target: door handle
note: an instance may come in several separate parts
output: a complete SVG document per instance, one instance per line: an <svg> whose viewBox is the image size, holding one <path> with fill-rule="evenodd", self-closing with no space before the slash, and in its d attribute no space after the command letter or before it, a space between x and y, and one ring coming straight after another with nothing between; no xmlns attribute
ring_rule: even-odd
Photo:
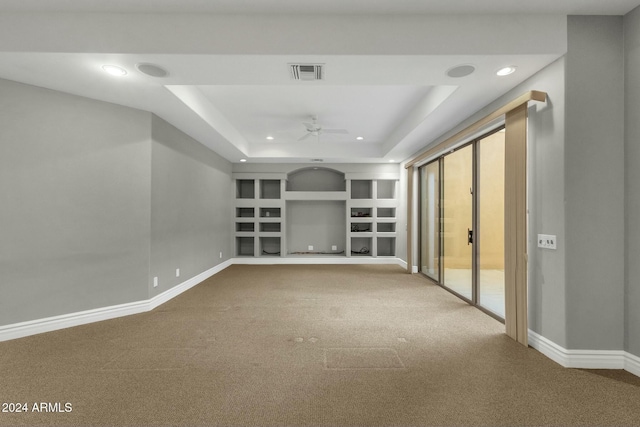
<svg viewBox="0 0 640 427"><path fill-rule="evenodd" d="M468 245L472 244L473 242L473 230L472 230L468 228Z"/></svg>

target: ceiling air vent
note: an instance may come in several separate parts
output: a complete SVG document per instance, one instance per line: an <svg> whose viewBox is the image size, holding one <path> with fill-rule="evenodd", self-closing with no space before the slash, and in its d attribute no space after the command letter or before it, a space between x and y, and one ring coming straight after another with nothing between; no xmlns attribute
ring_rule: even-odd
<svg viewBox="0 0 640 427"><path fill-rule="evenodd" d="M323 69L323 64L289 64L290 67L291 77L294 80L303 80L305 81L322 80L324 76Z"/></svg>

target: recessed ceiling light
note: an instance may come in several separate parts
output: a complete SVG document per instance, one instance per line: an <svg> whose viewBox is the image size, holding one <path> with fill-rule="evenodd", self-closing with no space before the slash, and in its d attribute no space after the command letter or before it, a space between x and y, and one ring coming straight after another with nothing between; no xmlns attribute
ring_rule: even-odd
<svg viewBox="0 0 640 427"><path fill-rule="evenodd" d="M467 76L471 74L475 71L475 67L471 65L466 64L464 65L459 65L451 68L446 71L447 76L454 78L459 78Z"/></svg>
<svg viewBox="0 0 640 427"><path fill-rule="evenodd" d="M269 140L274 140L274 137L272 136L267 136L266 139Z"/></svg>
<svg viewBox="0 0 640 427"><path fill-rule="evenodd" d="M102 68L104 71L114 76L123 76L127 74L126 70L118 66L112 65L103 65Z"/></svg>
<svg viewBox="0 0 640 427"><path fill-rule="evenodd" d="M396 161L392 159L389 160L390 163L394 163Z"/></svg>
<svg viewBox="0 0 640 427"><path fill-rule="evenodd" d="M248 160L246 159L242 158L244 159L240 159L240 162L245 162Z"/></svg>
<svg viewBox="0 0 640 427"><path fill-rule="evenodd" d="M165 69L155 64L147 63L140 63L136 64L136 68L142 73L152 77L163 78L168 76L169 72Z"/></svg>
<svg viewBox="0 0 640 427"><path fill-rule="evenodd" d="M360 136L359 136L355 138L357 139L355 140L361 140L359 141L364 140L364 137Z"/></svg>
<svg viewBox="0 0 640 427"><path fill-rule="evenodd" d="M515 66L508 66L500 69L496 72L496 75L501 76L506 76L511 74L515 72L517 67Z"/></svg>

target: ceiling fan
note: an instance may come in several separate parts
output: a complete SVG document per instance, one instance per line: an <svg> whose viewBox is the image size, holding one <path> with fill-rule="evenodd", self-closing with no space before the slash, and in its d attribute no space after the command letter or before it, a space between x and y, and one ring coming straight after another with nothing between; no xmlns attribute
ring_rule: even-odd
<svg viewBox="0 0 640 427"><path fill-rule="evenodd" d="M320 126L317 122L317 116L313 115L311 118L311 123L302 123L306 128L307 133L298 139L299 142L311 136L315 136L319 138L320 135L324 133L343 134L348 134L348 131L344 129L326 129Z"/></svg>

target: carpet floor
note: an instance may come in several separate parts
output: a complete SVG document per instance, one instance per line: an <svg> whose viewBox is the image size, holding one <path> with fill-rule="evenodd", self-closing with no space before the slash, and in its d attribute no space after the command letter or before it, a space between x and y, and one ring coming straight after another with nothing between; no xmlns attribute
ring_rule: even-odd
<svg viewBox="0 0 640 427"><path fill-rule="evenodd" d="M153 311L141 314L0 343L0 399L2 403L27 404L27 412L0 412L0 425L131 426L428 426L470 425L523 426L640 426L640 379L623 371L591 371L562 368L532 348L525 348L507 337L502 324L419 276L408 275L398 266L329 266L307 265L271 266L237 266L232 266Z"/></svg>

